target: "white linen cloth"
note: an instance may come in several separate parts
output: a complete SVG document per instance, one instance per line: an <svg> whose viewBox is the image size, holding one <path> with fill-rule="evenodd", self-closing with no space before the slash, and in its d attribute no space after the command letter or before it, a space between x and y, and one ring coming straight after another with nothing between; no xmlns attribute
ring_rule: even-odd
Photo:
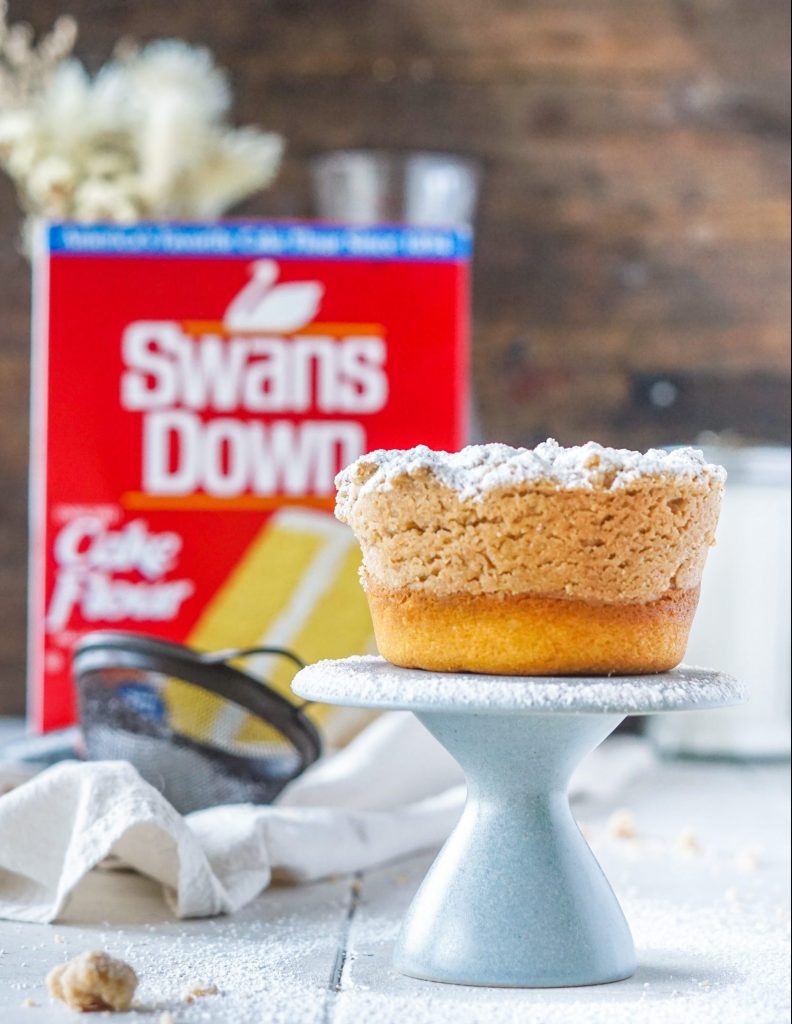
<svg viewBox="0 0 792 1024"><path fill-rule="evenodd" d="M39 923L56 920L87 873L111 856L113 864L126 866L161 883L166 900L179 917L198 917L234 912L267 888L274 874L299 883L361 870L440 844L455 824L464 802L464 784L459 766L411 713L393 711L378 718L344 749L317 762L288 788L275 806L225 805L182 816L126 762L64 762L54 766L0 798L0 917ZM608 758L607 777L618 784L644 766L647 754L629 743L629 757ZM590 781L603 774L589 769L582 776Z"/></svg>

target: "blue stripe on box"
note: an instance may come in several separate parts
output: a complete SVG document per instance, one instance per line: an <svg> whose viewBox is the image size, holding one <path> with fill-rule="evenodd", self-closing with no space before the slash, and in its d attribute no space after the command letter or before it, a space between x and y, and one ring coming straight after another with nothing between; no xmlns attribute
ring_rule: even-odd
<svg viewBox="0 0 792 1024"><path fill-rule="evenodd" d="M235 257L270 256L339 259L455 261L470 259L473 233L467 228L450 229L401 226L387 227L355 227L300 223L241 222L176 224L94 225L67 223L50 224L47 231L48 250L52 253L81 255Z"/></svg>

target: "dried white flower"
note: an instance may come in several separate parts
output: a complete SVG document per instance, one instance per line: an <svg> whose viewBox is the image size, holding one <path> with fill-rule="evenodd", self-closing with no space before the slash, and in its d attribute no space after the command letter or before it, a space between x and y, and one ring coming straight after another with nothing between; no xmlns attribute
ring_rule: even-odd
<svg viewBox="0 0 792 1024"><path fill-rule="evenodd" d="M135 175L136 167L133 154L120 148L94 149L87 153L83 162L83 171L88 178L111 179Z"/></svg>
<svg viewBox="0 0 792 1024"><path fill-rule="evenodd" d="M141 209L132 190L124 187L117 182L111 182L101 179L87 179L79 185L75 192L73 211L76 219L87 223L106 222L130 224L140 219Z"/></svg>
<svg viewBox="0 0 792 1024"><path fill-rule="evenodd" d="M0 160L6 160L15 147L23 143L30 142L34 139L36 131L36 120L31 110L9 110L4 112L0 111Z"/></svg>
<svg viewBox="0 0 792 1024"><path fill-rule="evenodd" d="M71 53L76 37L77 29L75 20L69 16L62 16L56 20L50 33L42 37L36 45L32 28L26 24L9 26L7 22L8 8L7 0L0 0L0 110L8 110L25 106L32 96L39 92L53 71Z"/></svg>
<svg viewBox="0 0 792 1024"><path fill-rule="evenodd" d="M226 73L215 65L212 55L207 49L192 47L180 40L156 40L120 62L133 87L133 92L144 109L156 104L164 93L188 97L208 121L219 123L231 108L231 91Z"/></svg>
<svg viewBox="0 0 792 1024"><path fill-rule="evenodd" d="M77 180L76 167L67 159L56 154L47 156L33 166L27 179L27 190L32 203L54 216L66 211Z"/></svg>
<svg viewBox="0 0 792 1024"><path fill-rule="evenodd" d="M274 177L281 159L283 144L281 137L272 133L264 133L248 128L241 128L217 136L213 149L204 161L189 170L183 182L182 204L196 216L210 219L219 216L222 212L256 191L268 185Z"/></svg>
<svg viewBox="0 0 792 1024"><path fill-rule="evenodd" d="M25 178L31 172L37 161L41 156L41 150L36 138L29 138L21 141L11 149L5 163L5 168L12 178L18 181Z"/></svg>
<svg viewBox="0 0 792 1024"><path fill-rule="evenodd" d="M251 127L233 128L225 121L232 101L228 79L207 50L173 40L156 41L144 47L118 46L115 58L92 78L79 61L69 58L76 30L73 21L61 19L37 47L28 26L6 26L6 2L0 0L0 164L15 182L22 207L29 216L42 215L88 222L105 221L128 223L144 218L214 218L272 180L280 163L284 143L280 137Z"/></svg>

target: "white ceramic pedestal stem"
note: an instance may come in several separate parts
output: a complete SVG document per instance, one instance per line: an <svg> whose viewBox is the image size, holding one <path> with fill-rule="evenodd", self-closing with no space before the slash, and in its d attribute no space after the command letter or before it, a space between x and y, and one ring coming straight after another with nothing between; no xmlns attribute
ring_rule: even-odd
<svg viewBox="0 0 792 1024"><path fill-rule="evenodd" d="M407 913L394 956L395 967L404 973L429 980L493 986L564 986L616 981L632 975L636 965L632 937L617 900L570 813L566 791L570 775L582 757L595 748L624 718L619 715L568 715L419 713L418 717L461 764L468 780L468 799L461 820L434 863Z"/></svg>

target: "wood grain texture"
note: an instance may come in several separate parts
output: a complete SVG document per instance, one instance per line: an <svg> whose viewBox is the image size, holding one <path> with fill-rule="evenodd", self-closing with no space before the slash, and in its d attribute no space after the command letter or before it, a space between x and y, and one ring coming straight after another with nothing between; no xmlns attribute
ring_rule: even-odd
<svg viewBox="0 0 792 1024"><path fill-rule="evenodd" d="M260 122L286 135L290 151L277 186L245 206L244 213L298 217L312 213L308 158L336 147L430 148L469 153L480 159L485 174L478 225L475 277L474 377L483 436L523 444L553 434L566 443L589 438L632 446L691 440L703 430L730 430L754 439L784 441L789 436L789 172L788 3L777 0L492 0L485 6L471 0L235 0L222 4L174 0L12 0L12 17L45 29L59 12L74 12L81 25L78 53L94 68L106 59L119 36L175 36L210 46L234 77L239 121ZM0 181L0 410L0 616L0 712L21 708L24 646L29 281L27 267L16 251L17 218L11 186ZM677 397L669 408L652 405L653 384L670 381Z"/></svg>

